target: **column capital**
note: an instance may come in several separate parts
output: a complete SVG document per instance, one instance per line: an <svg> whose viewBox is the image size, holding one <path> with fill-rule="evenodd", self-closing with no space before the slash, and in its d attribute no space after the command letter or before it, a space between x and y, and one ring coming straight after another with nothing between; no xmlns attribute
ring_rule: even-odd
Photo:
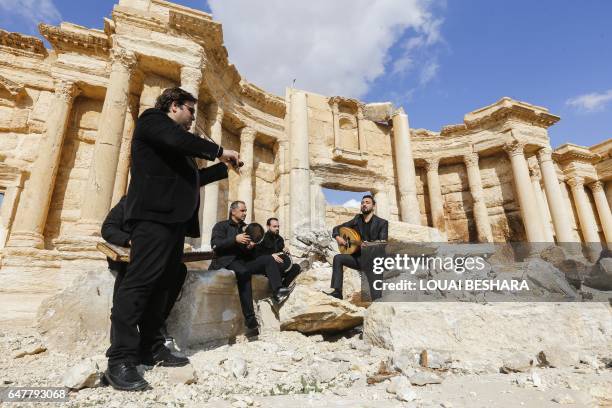
<svg viewBox="0 0 612 408"><path fill-rule="evenodd" d="M200 68L193 67L187 66L181 66L180 73L181 86L188 84L194 84L198 87L201 82L202 78L202 73Z"/></svg>
<svg viewBox="0 0 612 408"><path fill-rule="evenodd" d="M427 172L435 172L437 173L439 165L439 160L438 156L433 158L427 159L425 161L425 166L424 166Z"/></svg>
<svg viewBox="0 0 612 408"><path fill-rule="evenodd" d="M135 53L124 48L119 47L117 48L113 48L111 52L111 59L112 67L121 67L129 71L133 70L136 66L137 60Z"/></svg>
<svg viewBox="0 0 612 408"><path fill-rule="evenodd" d="M240 138L241 142L243 141L252 143L255 139L256 131L254 128L248 126L241 128L241 134Z"/></svg>
<svg viewBox="0 0 612 408"><path fill-rule="evenodd" d="M529 173L532 180L532 181L535 180L539 181L541 175L537 165L536 164L533 164L529 165Z"/></svg>
<svg viewBox="0 0 612 408"><path fill-rule="evenodd" d="M584 185L584 178L580 176L569 176L566 181L568 185L572 188L576 188L583 187Z"/></svg>
<svg viewBox="0 0 612 408"><path fill-rule="evenodd" d="M503 148L510 157L515 156L519 156L524 155L524 151L525 143L521 141L515 141L509 142L504 145Z"/></svg>
<svg viewBox="0 0 612 408"><path fill-rule="evenodd" d="M593 193L600 193L604 192L604 187L602 182L598 180L589 185L589 186Z"/></svg>
<svg viewBox="0 0 612 408"><path fill-rule="evenodd" d="M552 161L552 148L548 147L543 147L545 148L540 149L537 153L538 160L541 165L544 162Z"/></svg>
<svg viewBox="0 0 612 408"><path fill-rule="evenodd" d="M63 100L67 102L71 102L80 92L80 90L74 81L62 79L55 79L54 81L55 95Z"/></svg>
<svg viewBox="0 0 612 408"><path fill-rule="evenodd" d="M463 160L467 168L468 167L478 167L479 159L479 154L475 152L470 152L472 153L468 153L463 156Z"/></svg>

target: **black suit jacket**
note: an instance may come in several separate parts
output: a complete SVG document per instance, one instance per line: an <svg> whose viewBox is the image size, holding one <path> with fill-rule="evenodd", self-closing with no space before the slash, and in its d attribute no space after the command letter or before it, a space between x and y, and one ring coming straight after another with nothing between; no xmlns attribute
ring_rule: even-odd
<svg viewBox="0 0 612 408"><path fill-rule="evenodd" d="M211 238L211 246L215 254L215 257L209 266L209 270L215 270L228 267L235 259L240 259L247 260L252 258L253 254L253 250L247 250L245 246L237 243L235 239L238 234L242 233L246 225L243 221L239 224L235 223L230 219L216 223L213 228Z"/></svg>
<svg viewBox="0 0 612 408"><path fill-rule="evenodd" d="M187 236L198 237L200 233L198 221L199 189L202 185L228 177L226 164L221 163L199 170L193 157L202 158L212 161L222 153L222 148L214 143L203 139L186 131L163 112L155 108L145 110L137 120L131 146L131 178L127 196L125 221L146 220L169 224L176 223L187 223Z"/></svg>
<svg viewBox="0 0 612 408"><path fill-rule="evenodd" d="M370 234L372 240L388 240L388 221L377 216L378 215L373 215L371 221ZM339 235L339 227L348 227L352 228L356 230L363 236L363 232L359 231L358 224L358 220L361 215L362 214L358 214L352 219L344 223L334 227L332 233L332 237L336 238L335 237Z"/></svg>
<svg viewBox="0 0 612 408"><path fill-rule="evenodd" d="M282 252L285 247L284 240L281 235L276 235L268 231L267 230L262 241L262 242L255 247L255 252L257 257L263 255L271 255L277 253Z"/></svg>

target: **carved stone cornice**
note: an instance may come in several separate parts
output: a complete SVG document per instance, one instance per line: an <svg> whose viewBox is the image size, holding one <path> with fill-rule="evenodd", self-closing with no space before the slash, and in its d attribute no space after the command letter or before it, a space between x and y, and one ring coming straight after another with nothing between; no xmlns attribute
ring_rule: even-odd
<svg viewBox="0 0 612 408"><path fill-rule="evenodd" d="M599 155L591 152L588 148L568 143L558 147L554 152L555 157L559 163L580 162L584 163L593 164L597 162L601 159Z"/></svg>
<svg viewBox="0 0 612 408"><path fill-rule="evenodd" d="M285 101L277 96L269 93L254 85L243 80L240 85L240 91L242 95L254 101L266 112L278 117L284 117L286 110Z"/></svg>
<svg viewBox="0 0 612 408"><path fill-rule="evenodd" d="M241 142L253 143L255 139L257 132L254 128L247 126L243 128L242 128L240 132L240 138Z"/></svg>
<svg viewBox="0 0 612 408"><path fill-rule="evenodd" d="M0 46L8 47L26 54L34 54L40 56L47 56L47 51L42 41L38 38L17 33L5 31L0 29Z"/></svg>
<svg viewBox="0 0 612 408"><path fill-rule="evenodd" d="M17 83L6 78L0 75L0 87L5 89L15 98L17 98L25 93L25 85Z"/></svg>
<svg viewBox="0 0 612 408"><path fill-rule="evenodd" d="M365 105L361 102L355 99L339 96L329 97L328 101L329 105L333 107L335 105L340 106L344 106L354 110L355 113L357 114L360 110L363 111Z"/></svg>
<svg viewBox="0 0 612 408"><path fill-rule="evenodd" d="M82 32L67 29L42 23L38 25L39 31L51 44L56 51L61 52L77 51L86 54L102 56L107 56L111 47L110 39L105 33L98 30L89 30Z"/></svg>
<svg viewBox="0 0 612 408"><path fill-rule="evenodd" d="M174 29L179 33L188 35L198 42L205 44L207 48L215 48L223 45L223 40L222 27L220 23L213 21L209 15L203 13L197 16L184 13L174 10L169 10L169 26Z"/></svg>

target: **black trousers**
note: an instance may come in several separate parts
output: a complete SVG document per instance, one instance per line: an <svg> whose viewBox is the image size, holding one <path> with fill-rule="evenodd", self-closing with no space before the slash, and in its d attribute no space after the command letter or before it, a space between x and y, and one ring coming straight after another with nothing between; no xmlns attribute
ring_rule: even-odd
<svg viewBox="0 0 612 408"><path fill-rule="evenodd" d="M360 255L336 254L333 259L332 274L331 287L338 291L342 292L343 282L343 267L345 266L358 271L365 273L369 290L369 294L372 300L376 300L382 296L382 291L374 289L374 281L382 278L379 276L374 274L371 267L367 267L363 270L364 263ZM363 287L362 283L362 292L364 292Z"/></svg>
<svg viewBox="0 0 612 408"><path fill-rule="evenodd" d="M276 262L271 255L264 255L250 261L235 259L226 268L234 271L236 279L241 307L245 321L248 323L256 318L253 304L252 283L252 275L259 274L267 276L270 288L274 294L282 285L282 281L281 274Z"/></svg>
<svg viewBox="0 0 612 408"><path fill-rule="evenodd" d="M110 365L127 361L138 363L143 353L154 353L164 344L164 338L160 330L180 290L176 284L182 272L181 261L183 252L185 224L164 224L148 221L138 221L133 224L131 240L130 262L124 277L120 282L114 295L111 317L111 344L106 354ZM169 300L172 295L174 298L171 305Z"/></svg>
<svg viewBox="0 0 612 408"><path fill-rule="evenodd" d="M289 270L289 271L285 272L281 272L282 278L282 285L286 287L288 287L295 279L300 273L301 272L301 268L299 265L293 264Z"/></svg>

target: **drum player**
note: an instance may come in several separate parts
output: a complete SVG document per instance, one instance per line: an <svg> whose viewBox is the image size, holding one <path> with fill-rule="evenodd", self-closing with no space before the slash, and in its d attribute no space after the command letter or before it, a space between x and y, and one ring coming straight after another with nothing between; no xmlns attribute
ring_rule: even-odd
<svg viewBox="0 0 612 408"><path fill-rule="evenodd" d="M280 228L279 219L272 217L266 221L267 230L261 243L256 248L256 256L267 255L271 255L281 269L282 281L283 286L289 287L301 271L300 266L292 263L288 247L286 247L283 237L280 234Z"/></svg>

